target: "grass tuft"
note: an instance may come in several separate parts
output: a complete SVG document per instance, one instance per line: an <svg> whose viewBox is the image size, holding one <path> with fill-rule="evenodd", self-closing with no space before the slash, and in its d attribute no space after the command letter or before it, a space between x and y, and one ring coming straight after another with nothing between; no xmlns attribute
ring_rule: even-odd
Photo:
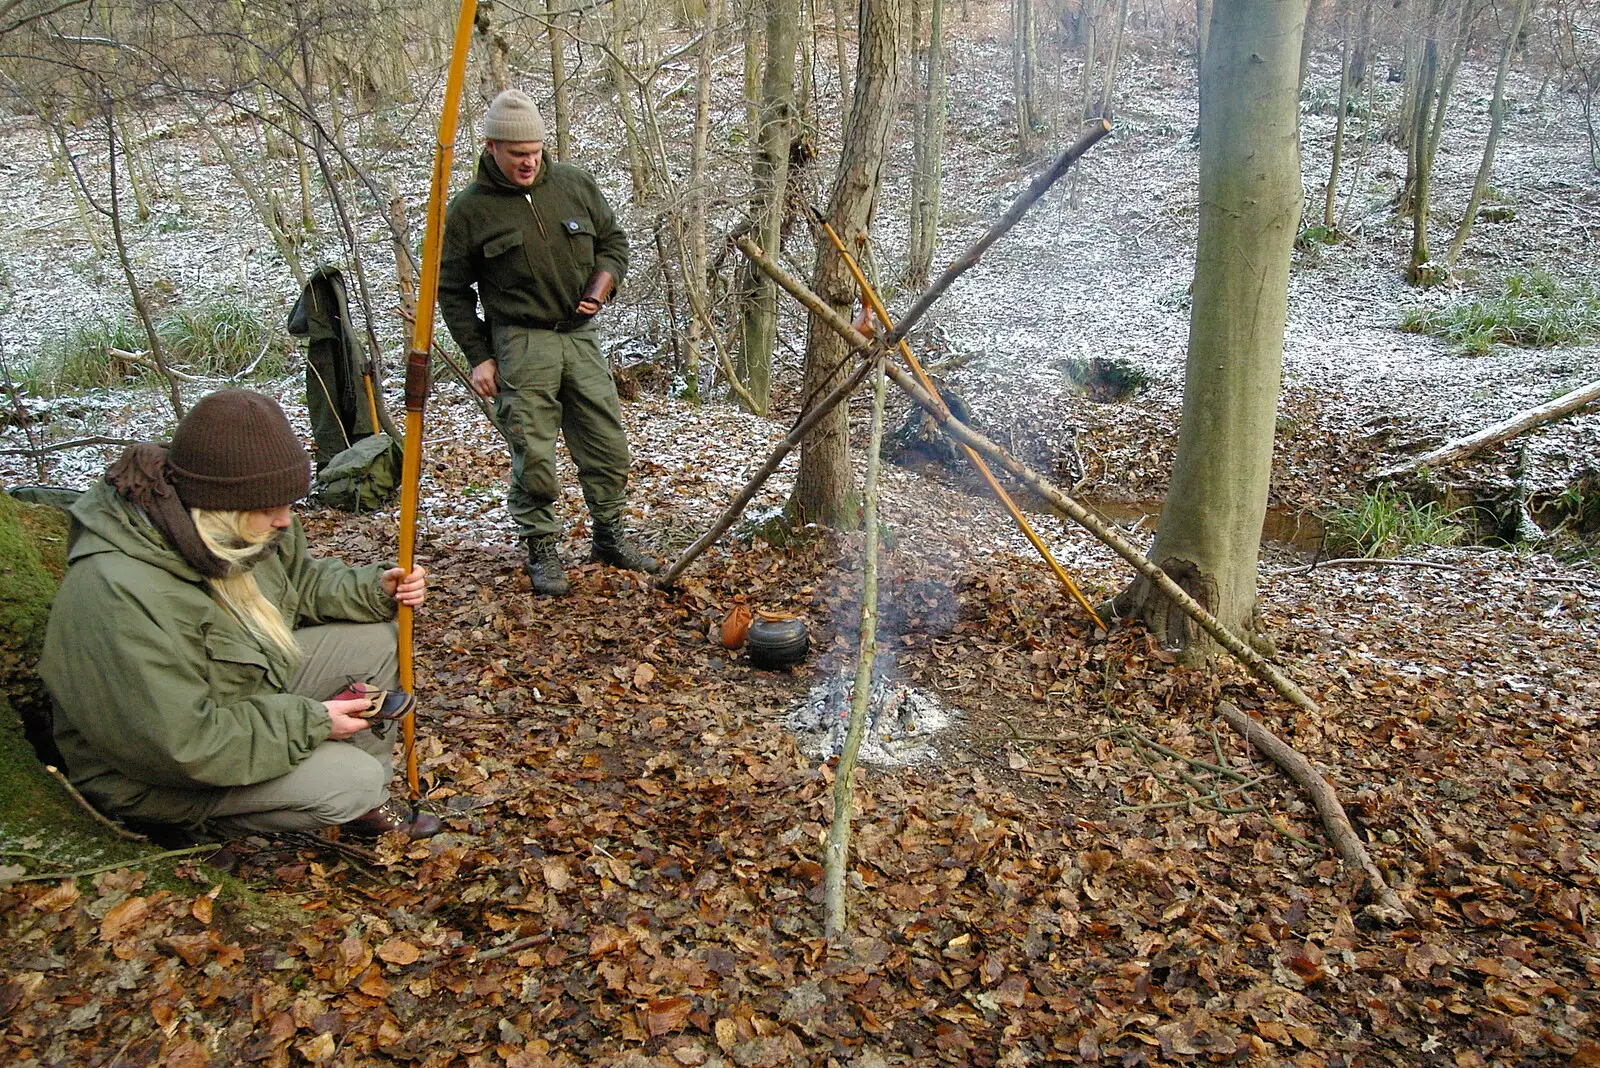
<svg viewBox="0 0 1600 1068"><path fill-rule="evenodd" d="M167 356L176 366L195 374L218 377L231 377L251 366L269 345L268 329L256 312L233 299L224 297L190 308L180 308L162 320L158 327ZM269 352L256 367L256 373L270 375L282 372L282 360L273 360Z"/></svg>
<svg viewBox="0 0 1600 1068"><path fill-rule="evenodd" d="M1446 546L1458 544L1465 539L1468 530L1457 520L1460 510L1448 511L1435 502L1417 503L1410 496L1384 484L1375 491L1335 507L1320 517L1324 525L1326 550L1337 556L1393 558L1420 546Z"/></svg>
<svg viewBox="0 0 1600 1068"><path fill-rule="evenodd" d="M148 346L143 331L130 321L112 322L97 318L77 322L66 329L45 338L38 352L22 371L18 385L34 396L52 397L87 389L104 389L123 385L127 380L142 376L146 369L137 363L111 355L110 349L140 353Z"/></svg>
<svg viewBox="0 0 1600 1068"><path fill-rule="evenodd" d="M1536 270L1508 278L1501 293L1487 300L1460 303L1433 310L1418 309L1407 313L1400 324L1401 331L1441 337L1467 353L1486 354L1495 343L1521 347L1544 347L1580 343L1600 336L1600 293L1589 283L1564 285L1544 270Z"/></svg>

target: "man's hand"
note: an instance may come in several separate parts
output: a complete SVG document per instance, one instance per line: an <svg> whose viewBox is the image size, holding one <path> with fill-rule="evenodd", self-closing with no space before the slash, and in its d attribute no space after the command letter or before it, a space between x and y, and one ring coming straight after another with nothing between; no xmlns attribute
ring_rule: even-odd
<svg viewBox="0 0 1600 1068"><path fill-rule="evenodd" d="M340 741L348 739L360 731L369 729L370 723L354 713L366 710L369 704L367 700L358 698L350 700L331 700L322 702L327 711L332 724L329 739Z"/></svg>
<svg viewBox="0 0 1600 1068"><path fill-rule="evenodd" d="M578 303L576 307L577 314L585 318L591 318L599 312L602 306L600 302L591 298L585 298Z"/></svg>
<svg viewBox="0 0 1600 1068"><path fill-rule="evenodd" d="M386 570L380 577L380 583L385 593L399 603L415 609L424 602L426 590L426 569L416 565L408 575L398 567Z"/></svg>
<svg viewBox="0 0 1600 1068"><path fill-rule="evenodd" d="M492 399L498 394L498 384L497 365L495 360L489 359L474 366L469 374L471 387L476 394L482 397Z"/></svg>

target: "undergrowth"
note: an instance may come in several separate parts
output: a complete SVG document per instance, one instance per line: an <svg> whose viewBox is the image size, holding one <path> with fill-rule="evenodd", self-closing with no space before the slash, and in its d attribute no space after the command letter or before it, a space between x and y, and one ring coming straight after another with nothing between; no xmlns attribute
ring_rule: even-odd
<svg viewBox="0 0 1600 1068"><path fill-rule="evenodd" d="M267 327L257 313L232 298L221 297L190 308L180 308L163 319L158 328L167 355L174 365L195 374L224 377L237 375L253 366L254 373L277 374L284 370L283 361L266 352L270 342Z"/></svg>
<svg viewBox="0 0 1600 1068"><path fill-rule="evenodd" d="M1459 510L1448 511L1435 502L1418 503L1409 496L1387 485L1322 513L1327 551L1338 556L1390 558L1421 546L1446 546L1458 544L1466 537L1467 530L1458 520Z"/></svg>
<svg viewBox="0 0 1600 1068"><path fill-rule="evenodd" d="M141 352L147 347L143 331L131 321L112 322L97 318L77 322L65 329L46 337L32 360L22 369L18 385L31 394L38 396L56 396L85 389L112 388L144 373L144 368L135 362L111 354L111 350Z"/></svg>
<svg viewBox="0 0 1600 1068"><path fill-rule="evenodd" d="M1499 294L1486 300L1459 303L1436 309L1415 309L1404 315L1400 330L1443 338L1465 353L1486 354L1495 343L1523 347L1543 347L1584 342L1600 335L1600 292L1587 282L1564 285L1546 271L1535 270L1508 278Z"/></svg>
<svg viewBox="0 0 1600 1068"><path fill-rule="evenodd" d="M1064 362L1065 377L1075 390L1090 400L1103 403L1114 403L1129 399L1149 385L1151 378L1147 372L1123 359L1096 356L1086 359L1073 356Z"/></svg>

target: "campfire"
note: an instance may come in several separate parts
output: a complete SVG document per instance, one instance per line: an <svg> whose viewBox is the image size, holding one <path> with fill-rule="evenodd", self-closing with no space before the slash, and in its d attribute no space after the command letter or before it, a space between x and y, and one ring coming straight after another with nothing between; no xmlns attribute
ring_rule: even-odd
<svg viewBox="0 0 1600 1068"><path fill-rule="evenodd" d="M926 761L937 755L932 737L950 725L953 717L934 695L897 681L881 661L872 683L859 761L877 765L900 766ZM788 711L787 725L799 738L802 750L816 760L826 760L839 754L843 748L847 731L854 686L854 675L835 675L818 684Z"/></svg>

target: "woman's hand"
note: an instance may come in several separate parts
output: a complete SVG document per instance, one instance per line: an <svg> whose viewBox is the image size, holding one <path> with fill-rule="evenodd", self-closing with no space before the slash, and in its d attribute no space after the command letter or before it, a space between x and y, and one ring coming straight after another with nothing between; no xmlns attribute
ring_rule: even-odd
<svg viewBox="0 0 1600 1068"><path fill-rule="evenodd" d="M398 567L386 570L381 577L381 585L386 594L399 603L415 609L425 601L426 583L426 570L420 566L415 566L408 576Z"/></svg>
<svg viewBox="0 0 1600 1068"><path fill-rule="evenodd" d="M333 740L340 741L348 739L360 731L370 729L369 721L354 714L368 708L370 702L366 699L359 698L348 700L330 700L322 702L333 725L329 737Z"/></svg>

